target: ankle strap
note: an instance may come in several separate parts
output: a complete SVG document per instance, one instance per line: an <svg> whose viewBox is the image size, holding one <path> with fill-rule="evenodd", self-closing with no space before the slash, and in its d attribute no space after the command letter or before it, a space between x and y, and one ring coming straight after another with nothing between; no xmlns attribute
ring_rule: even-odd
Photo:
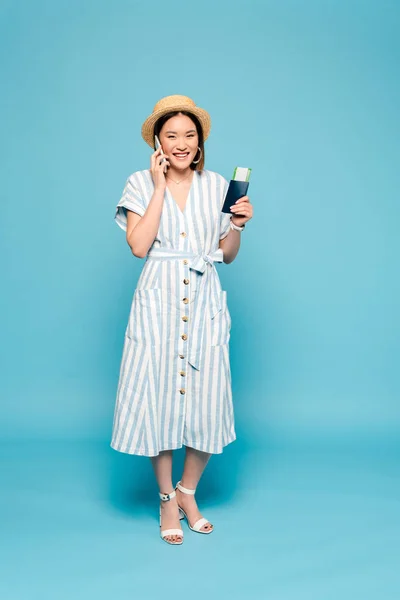
<svg viewBox="0 0 400 600"><path fill-rule="evenodd" d="M176 495L176 494L175 490L168 494L160 493L159 491L159 496L162 501L168 501L175 497Z"/></svg>
<svg viewBox="0 0 400 600"><path fill-rule="evenodd" d="M197 489L189 489L182 486L179 481L176 486L180 491L186 494L193 495L195 494L196 490Z"/></svg>

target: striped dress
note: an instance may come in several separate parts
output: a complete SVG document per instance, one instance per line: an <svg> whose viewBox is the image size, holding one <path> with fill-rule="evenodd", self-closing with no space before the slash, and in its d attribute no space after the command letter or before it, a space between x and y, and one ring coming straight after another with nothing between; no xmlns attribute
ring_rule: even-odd
<svg viewBox="0 0 400 600"><path fill-rule="evenodd" d="M228 184L227 180L214 171L195 171L184 211L180 209L167 187L158 232L148 253L135 290L124 339L113 425L111 447L120 452L145 456L156 456L161 451L187 446L210 453L221 453L224 446L236 439L233 413L229 351L231 319L227 303L227 292L222 289L215 263L223 262L223 253L218 241L228 235L230 228L230 215L221 211ZM128 209L143 216L154 191L150 170L141 170L129 176L115 214L116 223L126 232Z"/></svg>

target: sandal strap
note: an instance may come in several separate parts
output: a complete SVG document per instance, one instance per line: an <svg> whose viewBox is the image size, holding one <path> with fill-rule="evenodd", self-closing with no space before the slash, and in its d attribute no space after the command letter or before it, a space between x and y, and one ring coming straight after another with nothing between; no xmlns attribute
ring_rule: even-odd
<svg viewBox="0 0 400 600"><path fill-rule="evenodd" d="M186 494L193 495L195 494L196 490L197 489L189 489L182 486L179 481L176 485L175 487L179 489L182 492Z"/></svg>
<svg viewBox="0 0 400 600"><path fill-rule="evenodd" d="M159 492L159 496L161 500L165 502L170 500L176 496L176 493L174 489L173 491L168 494L166 494Z"/></svg>
<svg viewBox="0 0 400 600"><path fill-rule="evenodd" d="M182 537L183 539L183 530L181 529L167 529L165 530L161 530L161 537L165 538L164 537L172 535L178 535Z"/></svg>
<svg viewBox="0 0 400 600"><path fill-rule="evenodd" d="M197 521L196 521L192 527L195 531L199 531L203 525L204 525L210 522L208 520L204 518L201 518Z"/></svg>

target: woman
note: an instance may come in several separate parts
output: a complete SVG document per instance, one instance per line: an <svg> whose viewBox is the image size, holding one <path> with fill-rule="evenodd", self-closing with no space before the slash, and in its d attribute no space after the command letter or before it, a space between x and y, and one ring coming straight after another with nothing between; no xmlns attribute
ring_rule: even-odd
<svg viewBox="0 0 400 600"><path fill-rule="evenodd" d="M179 519L186 518L191 530L205 534L211 533L214 527L200 513L193 495L211 454L222 452L223 447L236 439L231 393L231 377L229 359L230 315L214 262L233 262L239 250L241 231L254 212L247 196L240 199L232 209L232 215L220 212L229 182L220 175L204 169L204 143L210 132L210 115L186 96L172 95L161 99L142 126L142 137L154 150L156 134L162 146L152 153L150 169L135 172L128 178L115 215L116 222L126 233L126 238L133 254L146 260L135 291L125 337L115 411L111 446L117 451L151 457L160 492L160 531L162 539L171 544L181 544L184 538ZM186 446L184 471L180 482L172 488L172 450Z"/></svg>

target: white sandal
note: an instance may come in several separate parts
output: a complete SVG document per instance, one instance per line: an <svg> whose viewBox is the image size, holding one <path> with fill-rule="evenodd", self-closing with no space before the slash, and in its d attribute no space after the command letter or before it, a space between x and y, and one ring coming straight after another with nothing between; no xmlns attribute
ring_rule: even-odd
<svg viewBox="0 0 400 600"><path fill-rule="evenodd" d="M202 517L195 522L193 526L191 526L188 517L183 509L178 504L180 512L182 516L179 518L186 518L189 528L193 531L204 534L208 534L213 531L213 527L210 529L205 531L200 529L207 523L211 524L208 520ZM197 489L189 489L182 486L179 481L175 486L175 490L178 489L185 494L194 495Z"/></svg>
<svg viewBox="0 0 400 600"><path fill-rule="evenodd" d="M183 530L178 528L173 529L161 530L161 504L160 506L160 534L162 539L168 543L172 545L179 545L183 543ZM170 500L176 496L176 492L172 490L172 492L168 494L164 494L159 492L159 496L161 500L165 502ZM177 541L173 542L166 539L167 536L171 536L176 535L182 537L181 541ZM183 518L179 512L180 519Z"/></svg>

